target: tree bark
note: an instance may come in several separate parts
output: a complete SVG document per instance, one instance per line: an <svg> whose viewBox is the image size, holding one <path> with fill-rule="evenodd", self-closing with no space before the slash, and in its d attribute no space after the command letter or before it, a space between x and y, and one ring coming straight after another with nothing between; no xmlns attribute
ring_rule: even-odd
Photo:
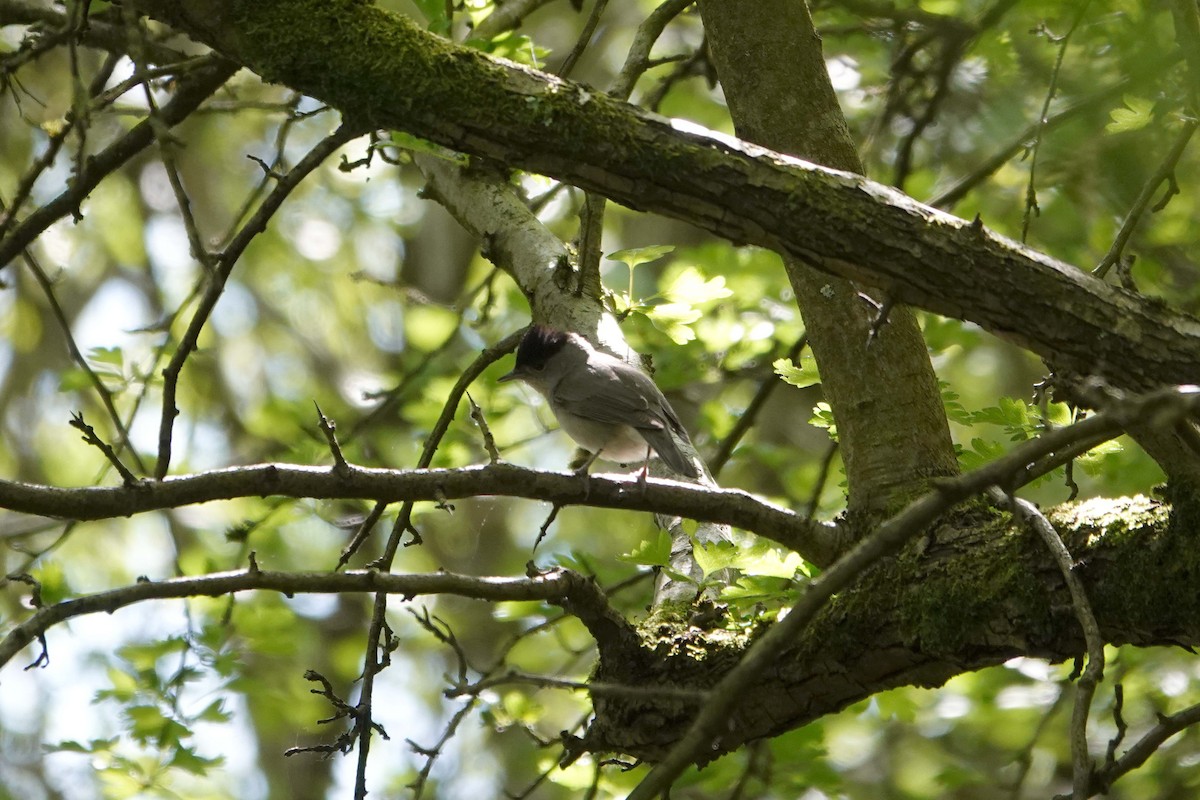
<svg viewBox="0 0 1200 800"><path fill-rule="evenodd" d="M1049 360L1054 367L1083 375L1096 375L1121 388L1140 389L1164 384L1200 383L1200 322L1161 303L1108 285L1083 272L988 231L980 221L970 223L921 204L896 191L853 175L825 169L740 143L683 131L671 122L559 79L444 42L403 18L352 0L299 0L257 3L228 0L138 0L136 6L213 46L272 81L282 82L334 105L364 125L401 129L451 148L564 180L629 206L683 219L732 241L758 244L805 261L819 270L874 287L895 300L974 323ZM8 262L29 240L16 235L0 244L0 265Z"/></svg>
<svg viewBox="0 0 1200 800"><path fill-rule="evenodd" d="M1035 532L1012 528L1008 517L980 507L956 515L897 559L880 563L851 591L835 599L738 704L725 732L705 755L711 760L755 739L775 736L888 689L903 686L937 687L957 674L1003 663L1019 655L1064 662L1084 653L1083 636L1060 572ZM1061 508L1050 516L1075 558L1105 641L1112 644L1194 646L1200 641L1200 597L1194 589L1200 577L1200 552L1194 532L1171 525L1169 509L1144 497L1118 501L1091 501ZM597 681L701 690L711 686L740 659L747 640L664 624L643 631L643 644L634 652L602 652ZM653 762L661 758L686 730L696 707L676 699L652 702L613 698L595 698L596 717L579 749L624 752Z"/></svg>
<svg viewBox="0 0 1200 800"><path fill-rule="evenodd" d="M925 486L929 478L956 474L957 462L936 378L917 321L910 309L899 305L884 313L866 303L853 283L820 273L797 257L784 257L787 274L796 295L837 426L849 490L847 507L852 519L865 520L894 506ZM834 168L860 173L864 171L829 80L819 39L805 4L794 0L759 0L749 4L732 0L701 0L700 7L709 47L739 137ZM886 326L877 318L886 312Z"/></svg>
<svg viewBox="0 0 1200 800"><path fill-rule="evenodd" d="M1075 372L1100 375L1117 386L1136 388L1165 383L1200 382L1200 322L1094 279L1086 274L855 175L821 168L740 143L681 131L669 122L578 86L442 42L406 20L355 0L181 0L138 0L136 4L260 73L334 105L357 124L401 129L453 148L561 179L632 206L682 218L736 242L758 243L842 278L874 286L893 298L978 323ZM1079 654L1083 646L1062 579L1037 540L982 509L956 517L897 559L882 564L825 610L743 703L711 755L791 728L895 685L938 685L952 675L1022 655L1061 659ZM1055 518L1077 560L1104 637L1115 644L1200 644L1200 554L1191 517L1142 500L1113 509L1069 508ZM743 653L748 639L673 625L644 632L642 641L601 641L600 681L699 688L711 687ZM597 699L596 718L583 745L655 758L677 738L692 709L671 701L633 702ZM160 484L116 489L139 498L121 507L127 513L149 507L180 487L169 479ZM379 496L388 476L361 474L337 487L337 496ZM327 486L303 471L288 475L270 466L261 468L265 494L278 491L282 481ZM591 498L637 508L622 486L593 481ZM0 265L19 252L34 228L20 225L0 247ZM545 479L538 496L577 499L577 489ZM498 479L525 477L501 466L485 468ZM33 488L12 484L4 488L28 500ZM75 501L71 489L50 500Z"/></svg>

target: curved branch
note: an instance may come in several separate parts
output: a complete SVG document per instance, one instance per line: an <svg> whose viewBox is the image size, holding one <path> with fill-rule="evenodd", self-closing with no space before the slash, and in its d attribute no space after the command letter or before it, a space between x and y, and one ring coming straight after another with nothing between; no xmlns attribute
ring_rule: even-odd
<svg viewBox="0 0 1200 800"><path fill-rule="evenodd" d="M245 3L228 0L139 0L136 5L252 68L267 80L282 82L333 105L352 117L403 130L455 149L563 180L631 206L686 220L734 242L758 244L813 263L818 269L878 288L897 301L974 322L1050 360L1057 369L1100 375L1116 386L1135 388L1200 380L1200 321L1114 287L972 223L925 206L897 191L852 174L826 169L735 140L699 132L566 81L445 42L404 18L356 1Z"/></svg>
<svg viewBox="0 0 1200 800"><path fill-rule="evenodd" d="M781 543L818 565L829 566L848 544L845 532L834 524L817 522L739 490L708 487L661 479L638 480L632 476L592 475L585 479L577 474L536 470L504 463L448 469L394 470L347 465L323 467L271 463L221 469L124 486L67 488L0 480L0 507L23 513L77 520L106 519L212 501L272 495L318 499L368 499L381 502L438 501L492 495L540 500L560 505L581 505L668 514L694 520L729 524ZM964 486L962 499L994 484L1006 488L1018 487L1071 454L1076 443L1115 437L1133 423L1168 428L1200 408L1200 388L1178 387L1112 402L1109 408L1072 425L1055 429L1021 444L1002 457L952 483L940 482L934 495L945 496L952 486Z"/></svg>

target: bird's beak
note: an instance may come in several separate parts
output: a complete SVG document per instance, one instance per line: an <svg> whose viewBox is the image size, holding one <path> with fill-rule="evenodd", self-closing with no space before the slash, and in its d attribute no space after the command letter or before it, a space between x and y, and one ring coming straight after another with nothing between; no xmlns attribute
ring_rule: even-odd
<svg viewBox="0 0 1200 800"><path fill-rule="evenodd" d="M498 378L498 382L508 382L521 379L522 376L518 369L514 368L514 369Z"/></svg>

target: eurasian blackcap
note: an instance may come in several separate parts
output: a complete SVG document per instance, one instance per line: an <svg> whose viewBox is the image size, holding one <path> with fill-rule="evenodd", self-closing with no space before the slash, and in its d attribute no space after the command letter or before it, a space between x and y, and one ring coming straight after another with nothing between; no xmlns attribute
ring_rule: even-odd
<svg viewBox="0 0 1200 800"><path fill-rule="evenodd" d="M522 380L544 396L563 430L581 447L608 460L620 463L640 463L655 454L676 473L693 478L700 476L700 470L680 447L676 439L691 446L688 434L671 406L650 377L618 358L597 350L582 336L541 325L531 325L518 346L514 369L501 377L500 381Z"/></svg>

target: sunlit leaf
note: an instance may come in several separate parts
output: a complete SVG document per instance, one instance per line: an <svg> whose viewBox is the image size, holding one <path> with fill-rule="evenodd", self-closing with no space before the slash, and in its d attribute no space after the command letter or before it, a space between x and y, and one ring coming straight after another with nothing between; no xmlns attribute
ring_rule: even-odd
<svg viewBox="0 0 1200 800"><path fill-rule="evenodd" d="M1109 113L1112 121L1105 126L1105 130L1111 133L1120 133L1138 130L1151 123L1155 101L1127 94L1123 97L1124 107L1114 109Z"/></svg>
<svg viewBox="0 0 1200 800"><path fill-rule="evenodd" d="M665 566L669 564L671 549L671 536L667 531L659 529L655 534L644 539L630 552L619 557L623 561L648 566Z"/></svg>
<svg viewBox="0 0 1200 800"><path fill-rule="evenodd" d="M820 383L820 377L815 358L807 351L800 356L800 365L795 364L791 359L783 358L775 360L772 365L775 372L787 383L800 388L804 388Z"/></svg>
<svg viewBox="0 0 1200 800"><path fill-rule="evenodd" d="M674 251L675 245L655 245L643 247L619 250L606 255L607 259L624 263L632 269L642 264L654 261Z"/></svg>

